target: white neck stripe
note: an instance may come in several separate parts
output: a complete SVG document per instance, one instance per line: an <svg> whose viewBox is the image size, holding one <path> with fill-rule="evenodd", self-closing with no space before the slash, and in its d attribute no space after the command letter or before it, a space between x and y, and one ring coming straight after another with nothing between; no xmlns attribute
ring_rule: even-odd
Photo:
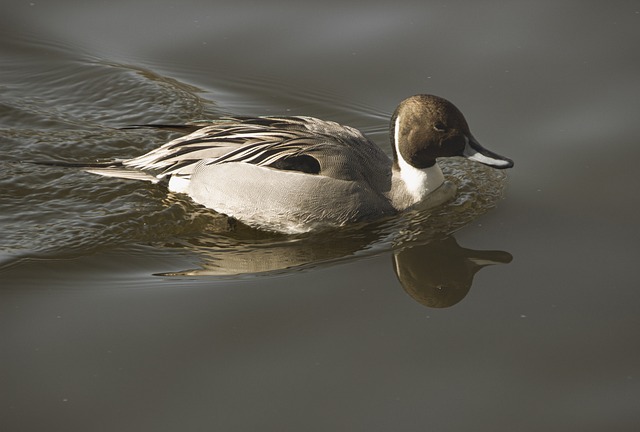
<svg viewBox="0 0 640 432"><path fill-rule="evenodd" d="M400 157L399 146L398 148L399 138L400 118L399 114L395 119L394 132L394 142L395 150L398 156Z"/></svg>
<svg viewBox="0 0 640 432"><path fill-rule="evenodd" d="M413 199L415 204L425 199L428 194L439 187L444 181L444 177L440 168L437 163L430 167L422 169L416 168L406 161L400 152L399 148L400 128L400 116L398 115L395 122L394 129L394 143L399 169L400 167L400 177L404 185L406 191Z"/></svg>

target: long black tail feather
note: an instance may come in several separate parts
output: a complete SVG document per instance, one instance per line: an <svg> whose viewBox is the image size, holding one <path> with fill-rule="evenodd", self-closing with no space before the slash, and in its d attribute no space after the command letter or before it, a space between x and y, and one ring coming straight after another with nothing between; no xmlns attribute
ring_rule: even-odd
<svg viewBox="0 0 640 432"><path fill-rule="evenodd" d="M190 133L202 128L210 124L201 123L203 124L153 124L131 125L119 128L120 130L143 129L147 128L154 129L164 129L179 132Z"/></svg>
<svg viewBox="0 0 640 432"><path fill-rule="evenodd" d="M122 161L113 161L97 162L89 163L77 162L55 161L41 161L36 160L32 161L21 161L24 163L47 166L63 167L68 168L115 168L122 167L123 165Z"/></svg>

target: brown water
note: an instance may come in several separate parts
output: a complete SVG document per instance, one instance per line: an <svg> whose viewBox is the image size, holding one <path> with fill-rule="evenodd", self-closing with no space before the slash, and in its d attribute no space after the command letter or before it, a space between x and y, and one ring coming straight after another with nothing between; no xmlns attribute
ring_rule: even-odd
<svg viewBox="0 0 640 432"><path fill-rule="evenodd" d="M355 3L249 2L26 2L10 0L0 4L0 426L1 431L73 430L82 431L302 430L307 431L541 431L636 431L640 424L640 292L634 268L639 258L637 171L640 130L640 4L636 2L429 2ZM87 161L136 156L170 139L168 132L118 129L131 124L182 122L228 114L304 114L334 120L360 128L387 150L387 119L399 100L414 93L433 93L450 99L465 113L475 136L487 147L517 162L507 174L463 161L446 161L445 174L460 190L455 201L429 214L413 214L321 235L281 236L257 232L229 221L157 186L93 176L74 169L27 164L33 160Z"/></svg>

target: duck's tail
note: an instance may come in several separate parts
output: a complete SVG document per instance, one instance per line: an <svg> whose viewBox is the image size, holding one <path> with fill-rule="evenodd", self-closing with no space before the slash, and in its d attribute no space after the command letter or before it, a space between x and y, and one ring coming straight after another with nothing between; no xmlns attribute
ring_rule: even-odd
<svg viewBox="0 0 640 432"><path fill-rule="evenodd" d="M140 180L154 183L158 183L163 179L144 171L128 167L124 164L124 160L111 160L111 161L87 163L77 162L55 161L22 161L23 163L68 168L76 168L89 173L110 177L135 180ZM133 129L142 129L147 128L162 129L181 132L188 134L212 123L207 121L182 124L159 124L131 125L119 128L120 130Z"/></svg>
<svg viewBox="0 0 640 432"><path fill-rule="evenodd" d="M105 176L125 179L147 181L153 183L158 183L161 179L151 174L140 170L128 168L123 165L123 161L119 160L90 163L83 163L59 161L29 161L25 163L47 166L51 166L67 168L76 168L89 173Z"/></svg>

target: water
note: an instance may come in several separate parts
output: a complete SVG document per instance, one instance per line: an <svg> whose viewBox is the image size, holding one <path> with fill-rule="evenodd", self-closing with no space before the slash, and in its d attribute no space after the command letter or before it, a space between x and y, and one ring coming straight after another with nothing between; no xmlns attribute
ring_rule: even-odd
<svg viewBox="0 0 640 432"><path fill-rule="evenodd" d="M640 34L640 3L548 2L537 3L407 2L368 5L344 4L201 2L66 2L5 1L0 8L0 169L0 380L0 422L5 430L363 430L636 430L640 420L640 358L637 278L632 270L638 259L636 172L640 78L640 59L635 54ZM24 163L41 160L84 162L140 155L176 135L168 131L120 129L130 124L176 123L228 114L312 115L359 127L387 151L388 118L399 100L422 91L449 98L464 112L475 136L487 147L515 160L517 166L506 174L460 160L446 162L445 173L460 188L456 200L430 214L410 213L374 224L314 235L285 236L257 232L199 207L157 185L97 177L78 170Z"/></svg>

